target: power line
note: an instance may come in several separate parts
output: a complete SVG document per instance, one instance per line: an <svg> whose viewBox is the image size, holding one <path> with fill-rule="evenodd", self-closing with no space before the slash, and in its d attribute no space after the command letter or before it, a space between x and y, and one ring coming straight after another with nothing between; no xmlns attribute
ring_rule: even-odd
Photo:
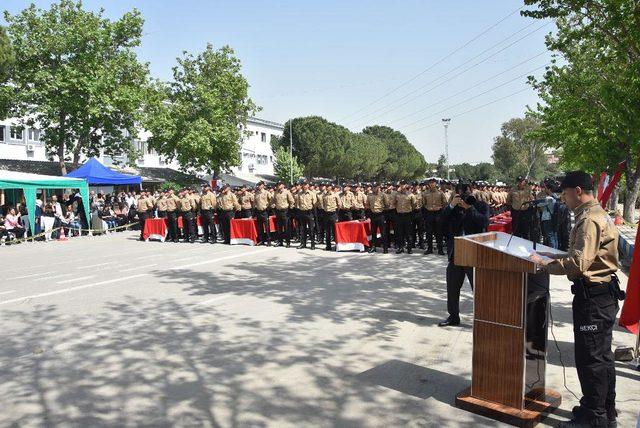
<svg viewBox="0 0 640 428"><path fill-rule="evenodd" d="M422 96L445 83L450 81L485 62L513 46L543 28L551 24L551 21L548 21L514 41L488 56L447 79L435 86L413 97L401 104L391 109L384 113L373 118L376 119L389 112L397 109ZM432 84L445 77L450 73L460 68L509 39L519 33L532 26L536 22L533 22L514 33L461 64L448 71L442 75L422 86L416 90L420 90ZM402 97L383 106L357 119L350 121L346 123L356 123L377 113L384 110L388 107L406 98L415 92L409 92Z"/></svg>
<svg viewBox="0 0 640 428"><path fill-rule="evenodd" d="M549 64L545 64L545 65L538 67L518 76L473 96L463 100L455 104L437 112L425 117L419 119L406 125L402 125L401 127L409 127L416 124L421 122L427 119L440 114L446 111L491 92L504 86L505 86L530 74L544 68Z"/></svg>
<svg viewBox="0 0 640 428"><path fill-rule="evenodd" d="M452 116L449 118L456 118L491 105L518 94L530 89L528 87L515 92L492 101L476 107ZM406 134L413 133L437 125L441 123L441 121L437 121L428 125L408 131L405 131Z"/></svg>
<svg viewBox="0 0 640 428"><path fill-rule="evenodd" d="M504 74L545 54L549 51L545 50L538 54L523 61L507 69L481 81L477 82L473 85L466 88L454 94L441 99L419 110L415 111L397 119L392 120L387 123L394 123L415 115L424 111L432 107L468 91L476 88L481 85L494 79L499 76Z"/></svg>
<svg viewBox="0 0 640 428"><path fill-rule="evenodd" d="M392 89L373 101L352 113L340 119L341 122L348 118L353 116L362 111L400 89L418 78L446 60L475 41L513 15L519 12L523 8L520 7L505 16L462 45L440 59L409 79Z"/></svg>

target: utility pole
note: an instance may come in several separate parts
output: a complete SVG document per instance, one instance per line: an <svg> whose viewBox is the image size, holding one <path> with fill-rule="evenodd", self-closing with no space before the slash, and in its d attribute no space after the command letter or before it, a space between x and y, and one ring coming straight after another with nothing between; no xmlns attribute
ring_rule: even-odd
<svg viewBox="0 0 640 428"><path fill-rule="evenodd" d="M290 185L294 184L293 183L293 164L292 145L292 119L290 119L289 121L290 143Z"/></svg>
<svg viewBox="0 0 640 428"><path fill-rule="evenodd" d="M450 180L450 168L449 164L448 143L448 127L450 123L451 119L449 118L443 118L442 121L444 125L445 148L446 172L447 170L447 180Z"/></svg>

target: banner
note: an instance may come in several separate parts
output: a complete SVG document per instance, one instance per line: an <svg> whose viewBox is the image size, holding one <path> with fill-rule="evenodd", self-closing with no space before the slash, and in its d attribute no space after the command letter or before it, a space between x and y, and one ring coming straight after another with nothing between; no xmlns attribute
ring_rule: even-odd
<svg viewBox="0 0 640 428"><path fill-rule="evenodd" d="M636 233L636 237L634 251L627 284L626 295L618 324L631 332L637 335L640 321L640 233Z"/></svg>
<svg viewBox="0 0 640 428"><path fill-rule="evenodd" d="M603 193L602 198L599 197L598 199L600 202L603 209L605 209L609 199L625 168L626 162L620 162L617 167L614 175L611 179L609 183Z"/></svg>
<svg viewBox="0 0 640 428"><path fill-rule="evenodd" d="M607 176L606 172L602 171L600 175L599 182L597 190L597 197L599 201L602 199L603 193L606 185L605 183Z"/></svg>

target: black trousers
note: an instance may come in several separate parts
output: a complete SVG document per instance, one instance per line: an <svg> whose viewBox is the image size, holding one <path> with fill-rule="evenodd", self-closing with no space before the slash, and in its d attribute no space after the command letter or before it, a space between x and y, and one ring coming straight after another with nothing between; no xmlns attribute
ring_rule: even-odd
<svg viewBox="0 0 640 428"><path fill-rule="evenodd" d="M395 210L384 210L384 218L386 235L384 237L386 248L390 248L391 234L392 229L394 233L394 239L396 247L398 246L398 233L396 225L396 214Z"/></svg>
<svg viewBox="0 0 640 428"><path fill-rule="evenodd" d="M341 209L338 211L338 215L339 221L350 221L353 219L351 210L349 209Z"/></svg>
<svg viewBox="0 0 640 428"><path fill-rule="evenodd" d="M270 235L269 214L267 210L261 211L257 210L256 213L257 220L258 236L259 242L264 243L266 242L270 244L271 240Z"/></svg>
<svg viewBox="0 0 640 428"><path fill-rule="evenodd" d="M287 244L290 244L290 230L289 215L288 210L284 209L285 210L276 210L276 231L277 239L281 245L285 240Z"/></svg>
<svg viewBox="0 0 640 428"><path fill-rule="evenodd" d="M422 247L424 244L424 221L423 216L421 210L415 210L412 214L412 237L411 235L412 243L412 247L416 247L416 240L418 245L418 246Z"/></svg>
<svg viewBox="0 0 640 428"><path fill-rule="evenodd" d="M167 218L167 211L162 211L158 210L157 212L158 218Z"/></svg>
<svg viewBox="0 0 640 428"><path fill-rule="evenodd" d="M183 237L185 241L195 240L192 229L193 219L193 212L189 211L185 212L181 212L181 214L183 225Z"/></svg>
<svg viewBox="0 0 640 428"><path fill-rule="evenodd" d="M140 239L143 239L144 230L145 222L149 215L147 212L138 212L139 225L140 229Z"/></svg>
<svg viewBox="0 0 640 428"><path fill-rule="evenodd" d="M315 238L314 227L315 221L312 210L302 211L304 210L299 210L298 215L300 226L300 241L301 245L305 246L307 242L307 237L309 238L312 247L315 246Z"/></svg>
<svg viewBox="0 0 640 428"><path fill-rule="evenodd" d="M441 210L435 211L429 211L425 209L424 216L425 221L426 237L426 242L428 249L433 249L433 239L435 234L436 244L439 251L443 248L442 223Z"/></svg>
<svg viewBox="0 0 640 428"><path fill-rule="evenodd" d="M380 246L381 243L384 249L388 249L388 242L385 238L387 235L386 227L383 213L371 213L371 243L373 248ZM380 238L376 237L379 232L381 236Z"/></svg>
<svg viewBox="0 0 640 428"><path fill-rule="evenodd" d="M583 396L580 401L580 407L578 411L580 417L591 422L593 426L607 426L607 413L613 418L615 414L616 378L614 354L611 349L612 343L612 332L618 309L618 300L607 292L590 298L577 292L574 297L572 306L573 314L575 353L575 362ZM595 287L606 287L606 285L599 285Z"/></svg>
<svg viewBox="0 0 640 428"><path fill-rule="evenodd" d="M336 212L325 212L325 245L326 249L331 249L332 244L332 240L335 239L335 225L338 219Z"/></svg>
<svg viewBox="0 0 640 428"><path fill-rule="evenodd" d="M396 232L398 236L397 241L398 248L404 248L405 246L408 248L413 248L411 236L412 217L412 213L411 212L407 213L396 213Z"/></svg>
<svg viewBox="0 0 640 428"><path fill-rule="evenodd" d="M447 296L447 307L450 318L459 319L459 310L460 292L466 275L473 290L473 267L456 266L453 261L449 261L446 270Z"/></svg>
<svg viewBox="0 0 640 428"><path fill-rule="evenodd" d="M317 235L317 239L318 241L322 241L324 240L325 230L324 224L325 220L324 215L325 217L325 211L322 209L316 209L315 221L316 223L315 230Z"/></svg>
<svg viewBox="0 0 640 428"><path fill-rule="evenodd" d="M178 239L177 216L176 211L167 212L168 225L167 226L168 231L167 236L167 241L175 241Z"/></svg>
<svg viewBox="0 0 640 428"><path fill-rule="evenodd" d="M231 237L230 236L230 225L231 221L234 217L235 213L233 210L222 210L220 212L219 223L221 228L224 241L225 244L229 245Z"/></svg>
<svg viewBox="0 0 640 428"><path fill-rule="evenodd" d="M202 210L201 213L203 233L203 239L206 243L209 241L215 243L217 239L217 233L215 223L215 215L214 210L210 209L208 210Z"/></svg>
<svg viewBox="0 0 640 428"><path fill-rule="evenodd" d="M252 216L252 210L250 209L241 209L238 214L237 218L251 218Z"/></svg>
<svg viewBox="0 0 640 428"><path fill-rule="evenodd" d="M360 220L365 218L365 212L364 208L361 209L355 208L353 209L352 210L352 218L355 220Z"/></svg>

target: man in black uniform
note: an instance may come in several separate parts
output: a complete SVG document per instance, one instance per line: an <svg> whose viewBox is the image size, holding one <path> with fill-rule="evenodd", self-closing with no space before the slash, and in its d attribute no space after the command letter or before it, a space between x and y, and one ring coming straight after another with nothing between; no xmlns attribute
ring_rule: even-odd
<svg viewBox="0 0 640 428"><path fill-rule="evenodd" d="M571 232L568 253L559 255L547 253L533 254L530 259L546 268L550 274L566 275L573 283L571 290L574 295L572 307L573 315L576 368L583 395L578 406L573 408L573 419L563 425L570 427L607 427L616 426L615 393L616 378L614 356L612 350L612 332L618 309L618 300L624 299L624 294L620 289L616 272L618 268L618 231L609 215L604 211L593 195L593 185L590 175L581 171L572 171L567 174L561 185L565 202L575 215L575 226Z"/></svg>
<svg viewBox="0 0 640 428"><path fill-rule="evenodd" d="M460 292L466 275L473 289L473 268L454 265L454 237L484 232L489 225L490 209L486 203L478 200L472 195L470 185L466 183L460 183L456 186L455 195L449 204L444 208L442 215L449 227L447 239L448 264L446 270L447 294L447 306L449 317L444 321L438 324L440 327L449 326L456 326L460 324L459 309Z"/></svg>

